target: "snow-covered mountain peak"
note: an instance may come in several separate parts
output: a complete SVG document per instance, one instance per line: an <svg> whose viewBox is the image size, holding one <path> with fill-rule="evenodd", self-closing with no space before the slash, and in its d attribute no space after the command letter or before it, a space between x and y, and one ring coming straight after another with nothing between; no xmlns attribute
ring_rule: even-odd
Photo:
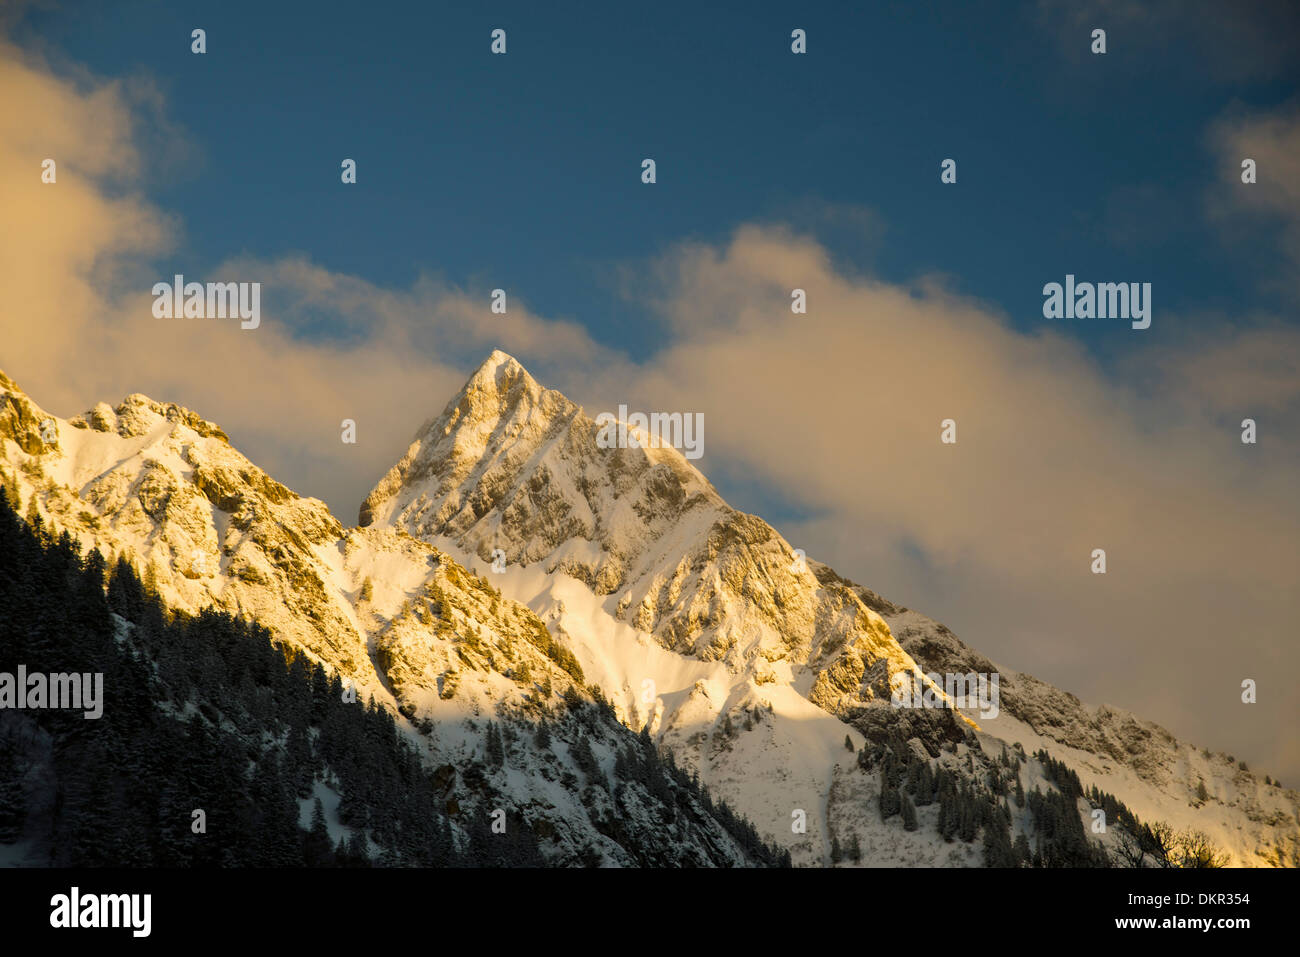
<svg viewBox="0 0 1300 957"><path fill-rule="evenodd" d="M467 387L484 388L490 383L496 384L505 381L524 381L534 387L538 385L514 357L499 349L494 349L473 374L467 383Z"/></svg>
<svg viewBox="0 0 1300 957"><path fill-rule="evenodd" d="M358 524L400 524L414 534L438 534L447 526L466 531L476 527L476 539L495 539L497 526L504 512L527 525L529 515L542 523L530 531L531 542L501 542L509 561L534 562L572 538L640 536L634 526L657 511L701 503L726 507L706 480L675 448L601 447L597 441L600 425L560 392L542 387L514 358L498 350L490 355L437 417L423 425L402 460L380 481L362 505ZM487 560L498 545L493 541L482 555ZM615 499L622 506L605 515ZM518 488L518 479L528 476L528 485Z"/></svg>
<svg viewBox="0 0 1300 957"><path fill-rule="evenodd" d="M493 354L437 419L422 428L404 457L375 488L362 507L361 524L397 529L472 563L493 565L502 593L525 603L575 648L586 669L632 727L649 726L716 782L748 780L741 749L723 749L714 729L757 725L746 715L767 713L780 746L766 754L810 789L844 750L845 726L832 719L890 705L890 676L915 672L915 663L891 636L888 624L847 586L832 578L821 581L798 550L762 519L731 508L679 450L608 441L613 414L594 417L558 392L543 388L505 354ZM942 709L918 720L918 731L936 741L961 739L969 723Z"/></svg>
<svg viewBox="0 0 1300 957"><path fill-rule="evenodd" d="M537 409L544 390L516 359L501 350L494 350L474 372L441 416L426 425L426 429L440 423L445 427L464 419L480 422L509 418L516 409L531 411Z"/></svg>

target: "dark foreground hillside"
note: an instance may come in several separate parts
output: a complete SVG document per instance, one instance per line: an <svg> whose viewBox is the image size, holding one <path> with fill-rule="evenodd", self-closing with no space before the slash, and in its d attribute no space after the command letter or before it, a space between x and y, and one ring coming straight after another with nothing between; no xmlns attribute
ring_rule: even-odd
<svg viewBox="0 0 1300 957"><path fill-rule="evenodd" d="M460 766L424 761L386 709L347 700L341 682L300 657L289 661L264 629L223 614L175 615L167 611L122 558L110 568L96 550L83 557L69 535L49 535L35 514L25 523L0 489L0 673L103 673L102 717L88 721L81 710L0 708L0 861L55 866L531 866L602 863L599 852L557 856L491 781L490 769L473 760ZM788 866L788 857L764 845L752 829L640 736L619 725L605 702L571 695L558 713L519 740L519 728L488 726L488 762L500 761L508 740L519 746L544 748L553 736L584 743L590 735L617 748L619 780L603 784L658 810L655 839L612 820L602 830L639 863L672 866L693 835L716 835L692 848L692 861ZM321 783L339 795L336 824L350 836L333 840L318 796Z"/></svg>

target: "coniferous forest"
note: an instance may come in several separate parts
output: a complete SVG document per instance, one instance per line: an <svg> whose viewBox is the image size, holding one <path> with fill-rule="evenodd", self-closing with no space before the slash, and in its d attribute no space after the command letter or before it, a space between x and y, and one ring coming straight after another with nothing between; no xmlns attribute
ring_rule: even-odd
<svg viewBox="0 0 1300 957"><path fill-rule="evenodd" d="M1054 788L1044 791L1036 786L1027 793L1020 779L1024 753L1005 749L999 758L975 763L970 751L968 773L959 774L931 762L896 734L858 752L857 764L862 771L879 774L879 811L882 822L898 814L906 831L918 830L917 808L938 804L934 825L944 841L972 843L981 836L984 865L991 868L1021 867L1054 868L1147 867L1204 869L1223 867L1227 859L1206 835L1196 830L1177 831L1163 822L1145 823L1117 798L1094 787L1085 790L1076 772L1041 748L1033 756ZM1081 806L1089 812L1100 810L1116 837L1109 851L1099 838L1088 836L1080 812ZM1034 846L1024 832L1013 837L1013 817L1028 807Z"/></svg>

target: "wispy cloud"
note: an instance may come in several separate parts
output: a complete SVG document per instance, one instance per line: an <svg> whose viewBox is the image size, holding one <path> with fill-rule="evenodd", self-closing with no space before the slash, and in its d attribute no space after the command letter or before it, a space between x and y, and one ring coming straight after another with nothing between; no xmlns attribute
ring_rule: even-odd
<svg viewBox="0 0 1300 957"><path fill-rule="evenodd" d="M1256 256L1273 257L1280 253L1284 270L1273 284L1280 292L1293 298L1300 294L1300 102L1295 101L1272 109L1254 109L1237 104L1211 125L1206 136L1219 164L1220 179L1207 193L1208 214L1223 228L1228 241ZM1247 159L1255 160L1257 182L1249 184L1242 181L1242 162ZM1281 244L1270 242L1269 229L1279 230Z"/></svg>
<svg viewBox="0 0 1300 957"><path fill-rule="evenodd" d="M1059 39L1060 49L1072 60L1083 60L1090 55L1088 38L1093 28L1107 30L1108 50L1131 71L1144 69L1148 57L1175 53L1198 73L1228 84L1267 80L1295 67L1300 51L1300 8L1286 0L1241 0L1227 4L1209 0L1039 0L1037 11L1040 28Z"/></svg>

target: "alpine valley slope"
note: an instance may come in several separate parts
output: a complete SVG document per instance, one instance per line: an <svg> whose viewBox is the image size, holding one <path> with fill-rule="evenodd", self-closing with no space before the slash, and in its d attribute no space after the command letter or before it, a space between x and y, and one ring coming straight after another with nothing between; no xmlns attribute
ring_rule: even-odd
<svg viewBox="0 0 1300 957"><path fill-rule="evenodd" d="M920 827L906 831L897 816L881 820L881 780L858 760L888 739L963 781L986 780L1005 744L1023 788L1053 789L1041 763L1025 754L1042 746L1146 820L1202 829L1238 864L1294 866L1300 853L1299 797L1124 712L1087 708L1071 695L986 661L937 623L890 603L812 560L805 561L763 520L733 510L674 448L599 448L596 423L559 392L543 389L513 358L495 351L366 498L357 528L345 529L321 502L296 495L244 458L218 427L186 409L138 395L67 420L51 416L0 374L0 478L44 521L109 555L128 555L171 607L191 614L208 605L259 621L283 644L320 662L399 715L399 724L439 765L472 766L543 839L544 852L556 863L748 864L755 856L713 812L683 795L681 815L636 785L618 789L620 759L643 728L799 864L829 864L833 842L859 844L864 865L980 865L979 845L940 837L935 805L915 807ZM890 676L921 671L1001 673L1001 715L990 720L948 709L892 709ZM528 721L562 715L575 697L588 701L599 687L624 725L587 729L599 772L580 759L573 723L555 722L555 743L543 747L525 730ZM488 719L512 728L505 767L489 761ZM1034 819L1001 799L1013 835L1037 840ZM469 774L448 785L465 814L480 813Z"/></svg>
<svg viewBox="0 0 1300 957"><path fill-rule="evenodd" d="M560 865L748 866L777 860L734 821L670 776L654 773L636 736L598 705L583 683L581 669L536 616L464 569L449 556L396 530L344 529L322 502L297 496L236 452L221 429L181 407L132 394L114 409L104 403L70 421L51 416L0 372L0 482L46 529L70 533L84 549L97 548L109 560L126 557L171 610L192 614L209 607L255 620L292 653L304 655L354 685L356 697L386 706L431 765L461 839L500 809L532 829L547 860ZM340 799L325 777L316 783L333 836L355 837L336 811ZM637 775L619 774L620 762L636 765Z"/></svg>
<svg viewBox="0 0 1300 957"><path fill-rule="evenodd" d="M602 687L625 723L650 730L770 837L790 846L797 864L828 861L831 835L857 833L881 863L970 863L969 855L894 827L881 835L879 814L861 813L879 795L874 779L855 774L845 735L856 747L894 731L965 758L968 733L946 710L891 709L889 678L901 671L1001 674L1001 714L986 721L970 710L963 719L991 754L1007 743L1023 753L1043 747L1075 768L1084 784L1114 794L1142 819L1205 831L1239 866L1300 864L1300 816L1296 792L1271 785L1228 759L1181 743L1161 727L1111 708L1088 709L1071 694L993 664L957 641L945 627L887 601L797 553L769 524L729 507L705 478L672 447L601 448L596 421L560 393L542 388L513 357L497 350L488 358L438 417L423 426L402 460L379 482L360 508L361 526L402 530L468 562L497 563L501 592L531 607L575 653L589 679ZM788 833L796 808L807 814L807 834Z"/></svg>

